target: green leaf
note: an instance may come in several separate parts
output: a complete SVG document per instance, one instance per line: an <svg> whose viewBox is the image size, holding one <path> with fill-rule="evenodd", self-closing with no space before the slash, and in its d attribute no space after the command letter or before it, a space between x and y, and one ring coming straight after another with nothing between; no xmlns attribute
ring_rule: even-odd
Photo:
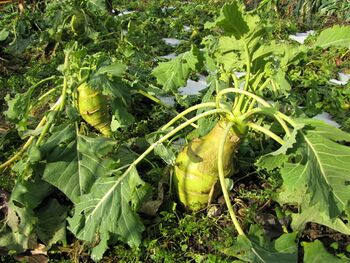
<svg viewBox="0 0 350 263"><path fill-rule="evenodd" d="M107 74L111 75L115 77L119 77L126 71L126 67L125 65L121 63L116 62L110 65L101 67L97 70L96 74Z"/></svg>
<svg viewBox="0 0 350 263"><path fill-rule="evenodd" d="M288 157L287 153L289 149L293 148L293 147L296 142L296 138L298 131L304 127L304 124L297 124L294 128L291 134L287 139L284 144L280 148L273 152L260 157L256 163L257 166L263 169L266 169L270 171L276 168L281 168L283 164L284 164L288 161ZM263 109L270 110L270 108L269 108L265 108Z"/></svg>
<svg viewBox="0 0 350 263"><path fill-rule="evenodd" d="M73 125L65 125L64 129L57 128L56 131L41 148L41 150L46 159L47 163L44 170L43 179L59 189L74 203L78 202L78 196L89 192L91 187L97 178L110 175L110 166L113 161L105 156L111 149L115 142L107 138L101 137L93 138L77 134Z"/></svg>
<svg viewBox="0 0 350 263"><path fill-rule="evenodd" d="M88 10L92 11L90 12L95 12L107 15L108 13L106 6L106 4L104 0L90 0L88 1L87 2Z"/></svg>
<svg viewBox="0 0 350 263"><path fill-rule="evenodd" d="M2 41L6 40L9 35L9 31L4 28L4 29L0 31L0 41Z"/></svg>
<svg viewBox="0 0 350 263"><path fill-rule="evenodd" d="M215 53L215 57L217 62L222 64L223 65L226 72L232 72L232 70L243 70L244 63L241 60L238 52L243 50L244 49L242 41L237 40L233 37L224 36L219 38L217 49Z"/></svg>
<svg viewBox="0 0 350 263"><path fill-rule="evenodd" d="M305 225L309 222L315 222L319 224L324 225L337 231L345 234L350 236L350 227L343 222L340 218L329 218L328 214L322 211L324 205L317 205L319 204L311 206L307 207L308 206L303 206L300 213L292 214L292 222L291 226L294 230L299 231L304 231Z"/></svg>
<svg viewBox="0 0 350 263"><path fill-rule="evenodd" d="M196 69L201 65L201 60L198 49L194 46L192 46L191 50L182 54L171 60L167 62L162 62L152 71L152 75L156 77L158 84L162 85L165 91L171 91L176 92L179 87L185 86L186 82L191 71Z"/></svg>
<svg viewBox="0 0 350 263"><path fill-rule="evenodd" d="M328 253L324 247L321 241L317 240L313 241L315 242L302 242L302 245L304 249L304 255L303 262L306 263L316 263L321 262L336 263L349 262L349 260L345 259L341 259Z"/></svg>
<svg viewBox="0 0 350 263"><path fill-rule="evenodd" d="M227 250L226 254L236 257L241 260L245 262L259 262L263 263L267 262L271 263L288 262L292 263L297 262L297 245L295 241L296 233L288 233L281 236L276 240L272 242L268 241L264 235L261 229L256 225L251 225L249 232L248 237L243 236L241 235L237 237L237 243Z"/></svg>
<svg viewBox="0 0 350 263"><path fill-rule="evenodd" d="M43 181L39 180L36 180L32 182L17 182L12 192L8 207L8 214L5 223L2 227L0 233L0 246L15 250L17 252L22 252L31 247L36 240L35 234L36 226L38 221L35 210L44 199L52 193L53 189L50 185Z"/></svg>
<svg viewBox="0 0 350 263"><path fill-rule="evenodd" d="M108 243L112 244L120 240L128 243L131 247L135 247L139 245L141 241L141 237L144 227L140 219L134 210L138 208L142 199L146 193L144 187L145 183L141 180L135 168L133 166L121 176L107 177L102 177L98 179L92 187L90 193L80 197L80 201L76 206L73 218L69 219L70 230L79 238L96 245L92 250L92 257L95 261L101 259L107 248Z"/></svg>
<svg viewBox="0 0 350 263"><path fill-rule="evenodd" d="M298 204L301 212L293 217L299 222L294 224L298 229L302 228L307 222L314 222L328 226L341 232L349 234L349 226L345 225L338 217L347 210L350 199L350 176L348 172L350 169L350 147L338 143L338 141L350 141L350 134L342 131L321 121L304 119L300 119L296 122L307 125L305 129L299 133L298 143L295 143L293 156L296 162L286 162L281 170L283 182L279 196L278 201L283 204Z"/></svg>
<svg viewBox="0 0 350 263"><path fill-rule="evenodd" d="M34 145L31 147L30 148L28 152L29 160L30 163L35 163L41 160L41 153L37 146Z"/></svg>
<svg viewBox="0 0 350 263"><path fill-rule="evenodd" d="M350 26L344 26L336 25L332 27L324 30L323 30L317 38L316 43L313 45L325 48L332 46L350 48Z"/></svg>
<svg viewBox="0 0 350 263"><path fill-rule="evenodd" d="M135 119L132 114L129 113L124 105L121 102L114 105L113 105L115 110L114 114L112 117L111 127L112 131L116 131L117 129L122 127L124 128L134 124L135 120Z"/></svg>
<svg viewBox="0 0 350 263"><path fill-rule="evenodd" d="M223 29L225 34L229 35L233 35L235 38L239 39L245 34L249 32L249 26L247 22L247 16L252 17L248 15L243 16L242 7L237 1L235 1L229 4L225 4L222 8L220 12L220 16L214 22L206 24L206 28L211 28L215 26L219 26Z"/></svg>
<svg viewBox="0 0 350 263"><path fill-rule="evenodd" d="M29 107L31 101L32 89L28 89L25 93L20 94L20 93L16 94L14 98L10 98L9 94L5 98L6 101L8 105L8 110L4 111L4 115L11 121L14 123L16 123L19 128L20 131L26 130L27 128L28 111Z"/></svg>
<svg viewBox="0 0 350 263"><path fill-rule="evenodd" d="M176 160L175 149L170 145L165 146L162 142L161 144L157 144L157 145L154 150L154 153L162 158L163 161L169 165L174 165ZM166 131L161 131L163 132L155 132L148 135L146 135L146 139L149 144L153 144L154 143L165 134Z"/></svg>
<svg viewBox="0 0 350 263"><path fill-rule="evenodd" d="M66 222L67 214L68 210L66 206L61 205L56 199L50 199L46 204L40 207L36 212L38 219L38 223L36 227L36 233L39 239L47 246L57 243L59 241L65 242L66 238Z"/></svg>

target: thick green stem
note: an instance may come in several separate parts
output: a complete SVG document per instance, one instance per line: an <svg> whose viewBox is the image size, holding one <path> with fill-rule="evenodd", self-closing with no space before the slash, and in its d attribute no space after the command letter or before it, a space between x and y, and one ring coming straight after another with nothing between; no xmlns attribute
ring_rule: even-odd
<svg viewBox="0 0 350 263"><path fill-rule="evenodd" d="M244 44L244 48L246 55L246 64L247 68L246 72L245 81L244 90L246 90L247 92L249 85L251 69L251 59L249 50L248 45L247 43Z"/></svg>
<svg viewBox="0 0 350 263"><path fill-rule="evenodd" d="M220 142L218 152L218 170L220 183L224 198L232 221L239 235L241 235L245 236L244 232L241 227L236 216L230 200L229 194L227 190L227 187L225 181L225 177L223 163L224 148L226 140L227 137L230 131L230 130L234 124L233 123L229 123L225 128L224 132L221 138L220 137Z"/></svg>
<svg viewBox="0 0 350 263"><path fill-rule="evenodd" d="M62 111L64 107L67 94L68 85L68 81L66 75L64 77L62 93L61 94L61 103L59 109L59 111ZM69 59L70 52L68 52L65 54L64 69L68 69Z"/></svg>
<svg viewBox="0 0 350 263"><path fill-rule="evenodd" d="M232 78L234 82L234 87L238 89L239 89L239 81L236 75L235 74L235 73L230 74L232 75ZM236 108L237 102L238 104L239 96L235 96L233 107L233 109Z"/></svg>
<svg viewBox="0 0 350 263"><path fill-rule="evenodd" d="M266 79L264 83L257 89L257 91L261 91L264 90L269 83L270 81L270 79ZM257 101L253 99L249 106L249 108L242 112L247 112L253 109L254 106L256 102Z"/></svg>
<svg viewBox="0 0 350 263"><path fill-rule="evenodd" d="M169 128L171 125L177 121L182 118L189 113L195 110L203 108L215 108L216 104L212 102L208 102L206 103L202 103L191 107L185 110L179 114L162 127L161 130L165 130Z"/></svg>
<svg viewBox="0 0 350 263"><path fill-rule="evenodd" d="M245 95L254 99L260 103L264 106L267 107L271 107L271 105L266 101L260 97L250 92L236 88L228 88L219 92L216 97L216 105L219 105L220 103L221 98L224 94L231 93L239 93L243 95Z"/></svg>
<svg viewBox="0 0 350 263"><path fill-rule="evenodd" d="M245 81L243 90L248 91L250 79L251 69L251 59L249 50L248 45L247 43L244 43L244 48L246 55L246 70ZM241 112L242 110L242 105L244 101L244 96L240 94L239 99L237 105L235 105L235 107L233 110L237 112Z"/></svg>
<svg viewBox="0 0 350 263"><path fill-rule="evenodd" d="M57 87L55 87L51 89L38 98L38 101L41 101L42 100L49 95L55 91L56 91Z"/></svg>
<svg viewBox="0 0 350 263"><path fill-rule="evenodd" d="M268 110L261 108L256 108L249 111L242 115L242 119L247 119L253 115L256 114L261 114L273 117L274 118L279 122L281 126L284 130L287 136L290 136L290 131L286 123L285 124L285 120L293 127L295 127L295 122L290 119L290 118L276 110L271 107L267 107L270 108L270 109ZM271 109L272 109L272 111L270 110Z"/></svg>
<svg viewBox="0 0 350 263"><path fill-rule="evenodd" d="M4 163L0 165L0 171L4 169L10 165L15 161L20 158L20 157L29 147L32 144L35 137L36 136L30 136L26 142L18 152L8 160ZM39 123L36 128L36 130L40 128L44 125L46 121L46 117L44 116Z"/></svg>
<svg viewBox="0 0 350 263"><path fill-rule="evenodd" d="M248 123L247 126L255 130L262 132L276 141L282 145L285 144L284 140L282 139L277 135L271 131L261 126L254 123Z"/></svg>
<svg viewBox="0 0 350 263"><path fill-rule="evenodd" d="M46 78L41 80L29 88L30 89L34 88L45 82L53 79L57 79L57 76L51 76Z"/></svg>
<svg viewBox="0 0 350 263"><path fill-rule="evenodd" d="M18 159L29 147L33 142L35 138L35 136L30 136L26 142L18 152L12 157L4 163L0 165L0 170L4 169ZM45 115L40 121L38 125L36 126L35 130L37 130L41 128L45 125L45 126L43 130L45 130L47 123L46 123L47 119ZM60 104L60 99L58 99L56 103L51 107L50 111L56 111ZM43 136L41 135L46 132L42 131L39 138ZM48 129L47 127L46 130Z"/></svg>
<svg viewBox="0 0 350 263"><path fill-rule="evenodd" d="M222 90L217 96L217 100L220 100L221 96L227 93L240 93L252 98L256 101L263 105L263 106L268 108L272 108L272 106L266 101L260 97L252 93L247 91L234 88L229 88ZM288 117L282 113L277 111L275 115L276 120L279 122L284 129L288 137L292 133L290 133L289 129L284 121L284 120L288 122L293 128L296 124ZM251 115L250 112L254 112L254 114L256 110L256 113L261 112L261 109L260 111L259 108L255 109L254 109L244 114L248 116ZM246 117L247 116L243 117L246 118Z"/></svg>
<svg viewBox="0 0 350 263"><path fill-rule="evenodd" d="M51 110L52 111L54 112L52 118L55 119L57 115L57 113L62 111L64 108L66 97L67 97L68 81L66 76L64 76L63 85L63 86L60 98L58 100ZM36 143L36 146L39 146L45 137L45 136L47 133L53 122L51 121L50 121L46 123ZM67 52L65 56L64 66L64 70L68 68L69 58L70 52Z"/></svg>

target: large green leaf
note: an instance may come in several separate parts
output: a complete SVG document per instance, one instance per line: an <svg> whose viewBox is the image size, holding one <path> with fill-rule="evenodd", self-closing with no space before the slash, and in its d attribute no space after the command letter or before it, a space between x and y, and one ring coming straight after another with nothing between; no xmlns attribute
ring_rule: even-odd
<svg viewBox="0 0 350 263"><path fill-rule="evenodd" d="M178 56L172 60L165 62L159 63L159 65L154 69L152 73L157 79L158 84L162 85L165 91L172 91L176 92L179 87L185 86L186 82L191 71L197 69L201 64L201 57L198 50L195 46L192 46L191 50L182 54Z"/></svg>
<svg viewBox="0 0 350 263"><path fill-rule="evenodd" d="M304 196L303 201L304 205L311 206L318 204L323 204L322 209L332 218L340 214L340 212L346 209L347 204L350 199L350 186L348 183L350 180L350 176L348 172L350 169L350 148L336 142L342 140L350 141L350 135L334 127L319 121L314 121L302 120L303 123L309 125L309 129L305 129L300 135L301 141L298 146L301 153L301 159L296 164L286 164L281 172L283 176L284 182L280 196L281 201L286 202L296 200L300 203L300 196ZM297 192L301 195L298 196Z"/></svg>
<svg viewBox="0 0 350 263"><path fill-rule="evenodd" d="M340 216L349 211L350 193L350 173L350 147L344 145L338 142L350 141L350 134L342 131L321 121L316 120L298 119L297 123L305 125L305 128L299 132L297 142L293 144L293 149L286 153L289 158L281 158L281 155L270 155L262 162L265 167L275 168L275 163L282 167L280 171L283 179L283 184L277 200L283 204L295 204L299 206L300 210L298 214L293 215L293 221L292 225L295 229L302 230L307 222L314 222L325 225L346 234L350 234L350 228L341 220Z"/></svg>
<svg viewBox="0 0 350 263"><path fill-rule="evenodd" d="M77 134L73 125L69 125L62 129L58 128L56 131L41 148L42 153L45 157L47 161L43 175L43 179L59 189L74 203L78 203L78 197L83 194L88 193L92 185L97 178L110 175L111 171L111 166L113 160L104 157L115 143L111 140L103 137L99 137L93 138Z"/></svg>
<svg viewBox="0 0 350 263"><path fill-rule="evenodd" d="M206 23L206 28L211 28L215 26L218 26L223 29L226 35L231 35L238 39L244 35L249 32L249 30L253 28L259 20L258 17L246 14L243 14L242 5L238 4L238 1L235 1L229 4L225 4L221 10L220 15L214 22Z"/></svg>
<svg viewBox="0 0 350 263"><path fill-rule="evenodd" d="M90 193L80 197L80 201L76 206L74 216L69 221L70 229L78 238L89 242L94 245L92 252L92 257L95 261L101 259L109 244L114 244L117 240L121 240L127 243L132 247L140 245L141 237L144 227L138 215L134 212L139 206L141 201L146 193L144 183L140 178L135 168L131 167L123 175L112 177L102 177L98 179L92 187Z"/></svg>
<svg viewBox="0 0 350 263"><path fill-rule="evenodd" d="M342 47L350 48L350 26L342 26L336 25L334 26L326 29L321 32L316 41L315 46L319 46L323 48L326 48L331 46Z"/></svg>

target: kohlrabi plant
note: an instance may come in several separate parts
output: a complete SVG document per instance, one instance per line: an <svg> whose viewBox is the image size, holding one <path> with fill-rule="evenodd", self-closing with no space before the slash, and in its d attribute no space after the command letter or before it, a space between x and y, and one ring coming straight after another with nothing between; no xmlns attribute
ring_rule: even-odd
<svg viewBox="0 0 350 263"><path fill-rule="evenodd" d="M257 168L270 170L279 169L283 183L276 200L281 204L291 204L299 206L298 212L293 213L292 229L302 231L307 222L314 222L325 225L346 234L350 234L350 228L344 221L348 203L350 199L348 180L349 176L346 170L350 168L347 160L350 156L350 148L343 144L350 140L349 134L318 120L294 118L279 110L278 104L273 102L281 96L287 96L291 88L286 78L288 66L298 61L298 54L314 47L300 46L274 41L266 41L269 30L257 16L245 13L237 3L233 2L224 6L215 22L205 24L207 28L211 28L216 33L203 39L204 49L199 50L195 47L171 61L161 64L152 72L165 91L176 93L179 87L184 86L191 72L208 72L209 87L200 104L190 107L163 128L173 130L156 143L161 143L170 136L192 123L199 121L199 135L210 123L208 116L218 115L217 121L213 128L203 136L191 140L178 155L174 163L174 183L179 200L187 209L196 210L206 208L221 189L224 196L230 215L239 235L246 236L236 217L230 201L225 178L230 176L240 167L236 167L233 159L241 143L252 132L261 132L281 145L276 151L260 157L256 164ZM341 28L341 34L330 35L327 30L321 33L314 46L328 46L337 43L344 47L349 28ZM179 118L197 110L196 116L178 126L173 126ZM251 258L264 258L254 242L251 242Z"/></svg>

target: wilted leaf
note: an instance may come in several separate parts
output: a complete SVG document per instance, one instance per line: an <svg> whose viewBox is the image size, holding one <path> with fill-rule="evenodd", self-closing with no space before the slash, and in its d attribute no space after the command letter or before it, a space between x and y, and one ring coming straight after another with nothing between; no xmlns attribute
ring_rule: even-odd
<svg viewBox="0 0 350 263"><path fill-rule="evenodd" d="M34 209L38 207L40 204L53 190L51 186L45 182L40 180L37 180L32 182L18 182L13 190L8 206L7 216L3 223L4 224L1 228L0 235L0 247L5 247L9 250L14 250L17 252L22 252L29 248L34 244L36 244L36 236L35 232L37 224L37 216Z"/></svg>

